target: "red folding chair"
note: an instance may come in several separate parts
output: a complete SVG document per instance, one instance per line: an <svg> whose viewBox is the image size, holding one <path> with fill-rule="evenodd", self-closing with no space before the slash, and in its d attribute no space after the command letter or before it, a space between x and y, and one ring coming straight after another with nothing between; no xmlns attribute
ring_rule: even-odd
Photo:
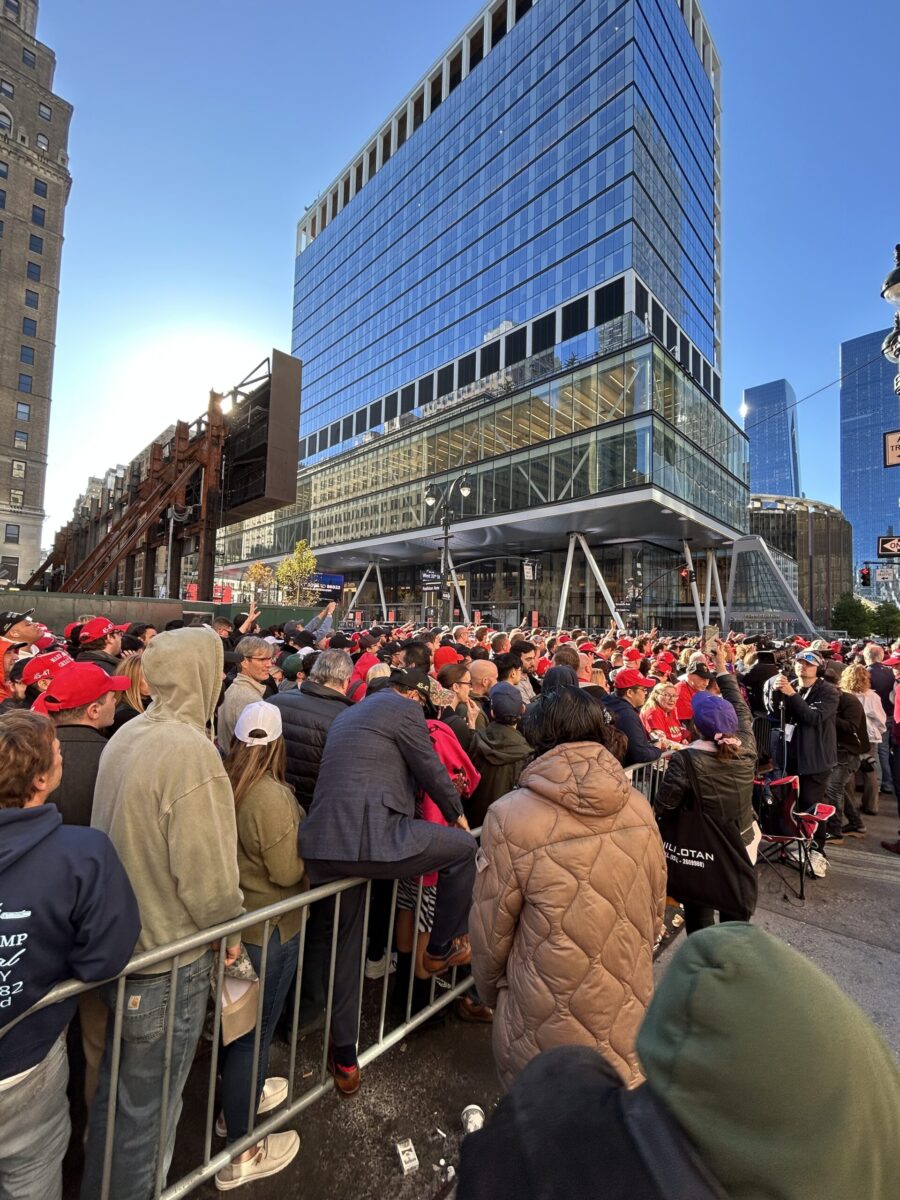
<svg viewBox="0 0 900 1200"><path fill-rule="evenodd" d="M800 790L798 776L786 776L777 780L756 780L754 784L754 804L762 833L757 861L772 868L786 886L801 900L805 900L805 880L807 872L813 877L810 854L819 825L834 816L835 806L819 803L810 812L798 809ZM793 862L788 849L796 847L800 878L799 893L795 890L775 864Z"/></svg>

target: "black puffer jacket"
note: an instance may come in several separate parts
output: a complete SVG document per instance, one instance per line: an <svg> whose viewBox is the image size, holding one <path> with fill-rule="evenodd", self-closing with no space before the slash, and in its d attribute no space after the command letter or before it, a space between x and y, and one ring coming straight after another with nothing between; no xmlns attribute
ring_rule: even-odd
<svg viewBox="0 0 900 1200"><path fill-rule="evenodd" d="M281 712L286 753L286 778L301 805L308 810L311 803L329 728L336 717L353 704L342 693L307 679L298 689L266 697L267 701L277 707Z"/></svg>
<svg viewBox="0 0 900 1200"><path fill-rule="evenodd" d="M675 753L670 761L654 802L656 813L679 808L691 790L691 783L683 755L690 754L700 791L699 800L704 812L722 820L735 822L746 846L754 837L752 800L757 754L750 710L741 695L735 677L727 672L716 676L722 696L735 708L738 719L738 732L741 748L736 758L725 759L701 749L687 749Z"/></svg>
<svg viewBox="0 0 900 1200"><path fill-rule="evenodd" d="M856 695L840 691L835 721L838 761L845 764L849 758L870 753L870 748L865 709Z"/></svg>
<svg viewBox="0 0 900 1200"><path fill-rule="evenodd" d="M77 663L92 663L101 667L110 676L115 675L122 660L103 651L99 650L81 650L77 657Z"/></svg>

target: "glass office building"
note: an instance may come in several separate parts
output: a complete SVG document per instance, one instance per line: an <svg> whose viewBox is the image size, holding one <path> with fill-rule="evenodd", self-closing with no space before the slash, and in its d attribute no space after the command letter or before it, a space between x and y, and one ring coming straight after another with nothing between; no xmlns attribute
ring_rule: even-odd
<svg viewBox="0 0 900 1200"><path fill-rule="evenodd" d="M796 406L796 397L793 389L786 379L780 379L743 390L742 406L745 430L750 438L750 486L753 493L800 497L801 491Z"/></svg>
<svg viewBox="0 0 900 1200"><path fill-rule="evenodd" d="M724 543L746 527L746 438L720 407L719 61L703 15L694 0L493 0L460 34L305 213L298 225L292 350L304 363L297 505L292 509L224 531L220 546L223 577L234 579L250 559L278 557L307 536L324 569L358 576L368 562L380 562L396 602L415 591L417 570L437 557L435 515L423 502L428 486L447 487L466 469L474 489L455 511L454 557L480 561L466 572L474 607L482 561L497 553L494 581L504 576L503 555L545 554L551 581L569 530L582 530L624 582L632 553L650 545L679 561L685 537L701 548ZM675 585L664 604L679 607Z"/></svg>
<svg viewBox="0 0 900 1200"><path fill-rule="evenodd" d="M883 434L900 429L900 400L892 388L896 367L881 355L881 345L889 330L882 330L843 342L840 348L841 508L853 528L853 555L855 568L877 559L877 540L879 536L900 533L900 468L884 468L883 463ZM877 588L874 571L872 594Z"/></svg>

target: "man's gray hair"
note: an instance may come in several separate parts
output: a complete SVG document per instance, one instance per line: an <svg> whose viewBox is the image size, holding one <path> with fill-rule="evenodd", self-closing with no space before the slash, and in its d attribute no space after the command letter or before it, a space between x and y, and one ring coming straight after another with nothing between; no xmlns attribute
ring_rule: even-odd
<svg viewBox="0 0 900 1200"><path fill-rule="evenodd" d="M313 666L310 675L310 680L325 686L331 684L344 685L352 674L355 667L350 656L346 651L339 649L330 649L320 653Z"/></svg>
<svg viewBox="0 0 900 1200"><path fill-rule="evenodd" d="M273 657L273 646L263 638L254 636L246 636L239 641L236 647L236 653L245 659L256 657Z"/></svg>
<svg viewBox="0 0 900 1200"><path fill-rule="evenodd" d="M864 648L863 654L866 664L870 665L874 663L881 663L884 658L884 649L880 646L874 643L868 643Z"/></svg>

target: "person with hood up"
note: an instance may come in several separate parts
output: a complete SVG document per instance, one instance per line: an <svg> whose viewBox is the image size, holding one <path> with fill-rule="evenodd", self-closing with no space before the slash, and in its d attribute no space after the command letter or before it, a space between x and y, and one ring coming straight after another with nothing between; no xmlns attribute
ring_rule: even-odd
<svg viewBox="0 0 900 1200"><path fill-rule="evenodd" d="M517 789L493 803L485 819L470 921L473 974L481 1001L494 1008L493 1047L496 1066L505 1088L540 1051L559 1044L581 1044L601 1050L630 1083L641 1077L633 1042L653 989L652 953L663 924L666 892L666 869L662 843L648 802L630 783L608 748L609 728L596 701L573 688L564 688L527 709L522 731L539 756L524 769Z"/></svg>
<svg viewBox="0 0 900 1200"><path fill-rule="evenodd" d="M480 781L471 796L464 800L464 807L470 826L475 829L482 824L489 807L493 802L516 787L521 773L532 754L532 748L518 729L519 721L526 708L519 689L509 684L497 683L490 693L491 720L484 729L475 730L469 750L470 758L480 774Z"/></svg>
<svg viewBox="0 0 900 1200"><path fill-rule="evenodd" d="M142 928L137 951L150 951L241 915L243 899L239 885L236 820L231 784L208 732L218 696L224 660L223 640L205 625L159 633L143 653L142 661L153 704L116 733L101 756L91 824L109 835L125 867L140 906ZM169 1007L172 962L163 960L127 982L124 1003L115 1141L110 1180L110 1200L151 1195L155 1188L158 1147L164 1143L163 1180L171 1162L184 1087L204 1023L214 950L200 949L182 955L177 970L177 1007ZM98 1089L91 1107L82 1194L83 1200L100 1196L109 1099L114 1022L110 1019ZM169 1022L174 1022L166 1126L162 1127L161 1088ZM228 943L226 961L236 961L241 946L237 935ZM109 1009L116 1011L116 988L112 984L105 993Z"/></svg>
<svg viewBox="0 0 900 1200"><path fill-rule="evenodd" d="M681 944L659 984L637 1037L637 1052L647 1082L629 1091L610 1063L592 1050L570 1045L546 1051L527 1066L484 1128L462 1141L457 1200L599 1200L893 1200L900 1192L900 1070L875 1026L835 983L795 949L750 924L729 924L707 928ZM760 1013L775 1014L760 1035Z"/></svg>
<svg viewBox="0 0 900 1200"><path fill-rule="evenodd" d="M62 1196L61 1166L70 1134L67 1083L66 1029L79 1004L76 996L23 1017L54 985L72 979L96 983L115 975L128 963L141 927L136 900L124 870L107 836L96 830L63 824L54 803L47 802L62 777L62 759L52 722L34 712L14 712L0 721L0 1026L0 1197L57 1200Z"/></svg>

